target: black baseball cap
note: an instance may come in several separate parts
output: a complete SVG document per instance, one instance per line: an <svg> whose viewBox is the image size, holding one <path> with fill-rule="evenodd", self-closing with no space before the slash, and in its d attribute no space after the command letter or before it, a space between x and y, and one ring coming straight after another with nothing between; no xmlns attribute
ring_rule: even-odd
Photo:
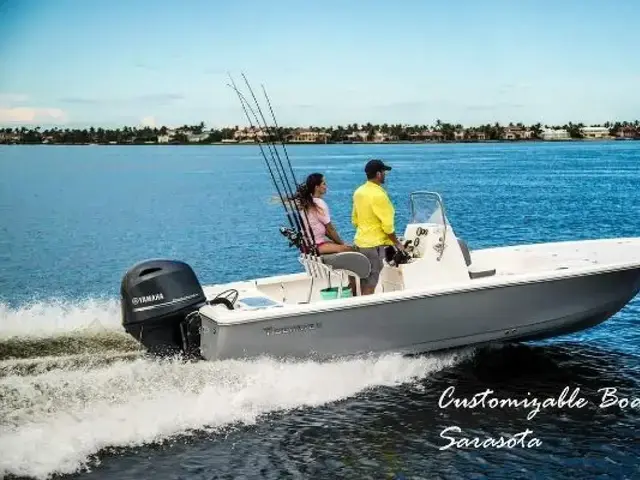
<svg viewBox="0 0 640 480"><path fill-rule="evenodd" d="M392 169L390 166L384 164L381 160L377 159L371 159L366 165L364 170L367 175L372 175L378 172L384 171L388 171Z"/></svg>

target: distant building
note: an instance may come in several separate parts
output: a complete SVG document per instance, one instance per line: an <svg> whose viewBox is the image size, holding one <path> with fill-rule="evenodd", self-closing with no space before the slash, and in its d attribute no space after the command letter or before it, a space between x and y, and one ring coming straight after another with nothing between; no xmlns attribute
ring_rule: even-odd
<svg viewBox="0 0 640 480"><path fill-rule="evenodd" d="M0 142L3 143L16 143L21 141L22 137L20 134L11 132L0 132Z"/></svg>
<svg viewBox="0 0 640 480"><path fill-rule="evenodd" d="M515 140L519 138L519 134L521 131L521 129L511 128L506 127L503 131L503 138L506 140Z"/></svg>
<svg viewBox="0 0 640 480"><path fill-rule="evenodd" d="M619 138L640 138L640 129L636 129L635 127L629 126L625 126L627 127L622 127L616 132L616 136Z"/></svg>
<svg viewBox="0 0 640 480"><path fill-rule="evenodd" d="M444 140L444 135L441 131L433 130L425 130L409 134L409 138L413 141L421 141L438 142Z"/></svg>
<svg viewBox="0 0 640 480"><path fill-rule="evenodd" d="M470 140L481 141L485 141L487 138L485 132L479 130L473 129L468 129L465 134L465 139Z"/></svg>
<svg viewBox="0 0 640 480"><path fill-rule="evenodd" d="M550 129L546 128L542 130L540 135L543 140L570 140L570 136L567 130L563 129Z"/></svg>
<svg viewBox="0 0 640 480"><path fill-rule="evenodd" d="M320 132L308 130L300 130L302 131L297 131L292 134L289 141L293 143L318 143L320 142L325 143L329 140L330 135L324 132Z"/></svg>
<svg viewBox="0 0 640 480"><path fill-rule="evenodd" d="M392 141L397 141L398 137L380 131L376 131L374 134L373 138L373 142L380 143L382 143Z"/></svg>
<svg viewBox="0 0 640 480"><path fill-rule="evenodd" d="M349 141L356 142L367 142L368 132L363 130L358 130L360 131L355 131L347 135L346 135L345 139Z"/></svg>
<svg viewBox="0 0 640 480"><path fill-rule="evenodd" d="M533 130L526 128L515 126L511 127L505 127L503 131L503 138L506 140L518 140L531 139L535 136Z"/></svg>
<svg viewBox="0 0 640 480"><path fill-rule="evenodd" d="M585 138L597 139L608 138L611 136L608 128L604 127L596 126L598 127L584 127L580 130Z"/></svg>
<svg viewBox="0 0 640 480"><path fill-rule="evenodd" d="M241 143L247 143L259 141L262 141L268 136L267 133L256 127L247 127L235 131L233 136L235 140Z"/></svg>
<svg viewBox="0 0 640 480"><path fill-rule="evenodd" d="M205 140L210 136L209 132L198 133L194 133L189 131L185 133L185 134L189 143L197 143L201 142Z"/></svg>

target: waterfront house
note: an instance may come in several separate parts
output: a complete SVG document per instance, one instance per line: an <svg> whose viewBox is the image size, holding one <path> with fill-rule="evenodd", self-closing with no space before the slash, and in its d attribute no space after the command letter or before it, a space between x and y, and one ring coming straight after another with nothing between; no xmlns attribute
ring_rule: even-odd
<svg viewBox="0 0 640 480"><path fill-rule="evenodd" d="M526 128L518 126L508 126L503 129L503 138L506 140L523 140L530 139L534 138L534 134L533 130Z"/></svg>
<svg viewBox="0 0 640 480"><path fill-rule="evenodd" d="M346 140L353 142L366 142L368 137L368 132L363 130L358 130L360 131L355 131L351 133L346 136Z"/></svg>
<svg viewBox="0 0 640 480"><path fill-rule="evenodd" d="M185 134L189 143L199 143L205 140L209 137L211 133L210 132L194 133L190 131L186 131Z"/></svg>
<svg viewBox="0 0 640 480"><path fill-rule="evenodd" d="M310 130L297 130L291 134L287 136L287 140L292 143L327 143L329 139L330 135L325 132L314 131Z"/></svg>
<svg viewBox="0 0 640 480"><path fill-rule="evenodd" d="M7 132L0 132L0 143L10 144L15 143L20 143L22 140L22 135L16 132L9 131Z"/></svg>
<svg viewBox="0 0 640 480"><path fill-rule="evenodd" d="M477 141L483 141L487 140L487 137L484 131L479 130L472 128L466 130L464 139L466 140Z"/></svg>
<svg viewBox="0 0 640 480"><path fill-rule="evenodd" d="M262 141L269 135L261 129L256 127L246 127L235 131L233 138L237 141L243 143L247 143L256 142L256 140Z"/></svg>
<svg viewBox="0 0 640 480"><path fill-rule="evenodd" d="M376 131L374 134L373 141L377 143L382 143L392 141L397 141L399 137L390 134L379 131Z"/></svg>
<svg viewBox="0 0 640 480"><path fill-rule="evenodd" d="M444 135L441 131L431 130L421 130L423 131L415 132L408 135L411 141L439 142L444 140Z"/></svg>
<svg viewBox="0 0 640 480"><path fill-rule="evenodd" d="M602 139L611 138L609 130L607 127L595 126L590 127L582 127L581 132L585 138L590 139Z"/></svg>
<svg viewBox="0 0 640 480"><path fill-rule="evenodd" d="M638 128L631 126L626 126L618 129L616 133L616 137L619 138L640 138L640 128Z"/></svg>
<svg viewBox="0 0 640 480"><path fill-rule="evenodd" d="M540 135L543 140L547 140L551 141L556 140L570 140L571 137L566 129L559 129L543 128Z"/></svg>

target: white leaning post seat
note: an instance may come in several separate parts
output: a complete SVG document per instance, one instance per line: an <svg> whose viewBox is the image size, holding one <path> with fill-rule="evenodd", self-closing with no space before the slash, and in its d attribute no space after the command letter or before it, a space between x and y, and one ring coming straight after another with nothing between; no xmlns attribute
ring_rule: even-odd
<svg viewBox="0 0 640 480"><path fill-rule="evenodd" d="M487 277L495 275L497 269L477 269L473 266L469 249L467 245L463 240L458 238L458 243L462 252L466 264L468 268L469 277L472 279Z"/></svg>
<svg viewBox="0 0 640 480"><path fill-rule="evenodd" d="M345 275L355 277L356 282L357 295L361 295L360 286L360 279L369 277L371 270L371 265L369 260L364 254L357 252L341 252L343 253L328 254L317 256L302 253L298 259L312 279L307 302L311 301L310 300L315 278L327 279L330 285L331 272L340 274L339 294L341 294L342 286Z"/></svg>

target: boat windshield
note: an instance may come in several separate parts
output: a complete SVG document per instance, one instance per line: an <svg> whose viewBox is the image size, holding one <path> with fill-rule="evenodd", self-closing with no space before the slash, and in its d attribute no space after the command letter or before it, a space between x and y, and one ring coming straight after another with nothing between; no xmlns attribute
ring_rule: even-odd
<svg viewBox="0 0 640 480"><path fill-rule="evenodd" d="M432 224L445 225L446 220L443 203L440 195L434 192L422 191L410 193L411 214L409 223L428 223Z"/></svg>

